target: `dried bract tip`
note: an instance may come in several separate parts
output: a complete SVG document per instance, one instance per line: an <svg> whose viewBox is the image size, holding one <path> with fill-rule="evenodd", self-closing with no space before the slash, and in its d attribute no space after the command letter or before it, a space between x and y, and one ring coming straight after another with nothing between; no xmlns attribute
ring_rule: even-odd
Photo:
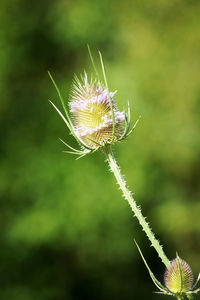
<svg viewBox="0 0 200 300"><path fill-rule="evenodd" d="M164 279L166 287L172 292L175 293L187 292L188 291L192 288L193 280L193 274L191 269L189 265L182 259L178 257L171 261L169 268L166 271L164 275Z"/></svg>
<svg viewBox="0 0 200 300"><path fill-rule="evenodd" d="M91 79L89 82L86 72L80 80L76 77L73 84L70 102L69 105L75 134L81 142L83 144L87 147L91 149L96 149L101 146L114 142L118 141L122 136L124 132L125 128L125 120L126 118L124 112L120 112L117 108L115 102L113 98L116 92L112 92L108 93L107 89L104 88L100 81L95 80ZM115 135L113 139L113 117L114 115L115 129ZM110 103L110 99L112 102L112 108Z"/></svg>

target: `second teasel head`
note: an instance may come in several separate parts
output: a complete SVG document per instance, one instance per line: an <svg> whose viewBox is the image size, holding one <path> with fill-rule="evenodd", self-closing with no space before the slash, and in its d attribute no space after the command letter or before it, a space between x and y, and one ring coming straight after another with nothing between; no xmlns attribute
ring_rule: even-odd
<svg viewBox="0 0 200 300"><path fill-rule="evenodd" d="M170 266L166 269L164 276L164 279L165 285L171 292L176 293L186 292L190 290L192 288L194 279L192 270L187 262L182 259L179 257L177 257L170 262Z"/></svg>

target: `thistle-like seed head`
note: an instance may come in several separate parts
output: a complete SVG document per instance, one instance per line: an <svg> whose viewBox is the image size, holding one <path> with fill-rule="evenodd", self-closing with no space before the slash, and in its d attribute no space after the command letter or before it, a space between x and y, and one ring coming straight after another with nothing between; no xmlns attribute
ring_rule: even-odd
<svg viewBox="0 0 200 300"><path fill-rule="evenodd" d="M171 292L176 293L186 292L190 290L192 288L193 280L193 274L191 269L189 265L182 259L178 257L171 261L169 268L165 271L164 278L165 284L166 286Z"/></svg>
<svg viewBox="0 0 200 300"><path fill-rule="evenodd" d="M113 98L116 92L112 93L112 92L109 93L104 87L100 81L94 80L91 78L90 82L88 80L86 72L80 80L76 77L73 84L69 106L75 133L79 140L87 147L91 149L96 149L101 146L114 142L118 141L123 134L125 129L125 116L124 112L120 112L117 108L115 102ZM114 116L115 128L115 134L113 139L113 118ZM110 102L113 104L111 108Z"/></svg>

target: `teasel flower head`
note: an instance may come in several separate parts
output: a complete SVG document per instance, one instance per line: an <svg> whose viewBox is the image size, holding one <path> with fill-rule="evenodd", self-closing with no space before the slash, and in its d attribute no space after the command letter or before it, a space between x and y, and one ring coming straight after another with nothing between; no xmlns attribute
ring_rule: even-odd
<svg viewBox="0 0 200 300"><path fill-rule="evenodd" d="M193 283L194 280L192 271L190 267L184 260L179 257L177 257L171 261L170 265L166 270L164 275L164 279L165 285L169 290L175 293L185 292L189 291L192 287Z"/></svg>
<svg viewBox="0 0 200 300"><path fill-rule="evenodd" d="M196 288L200 280L200 272L197 279L195 283L193 283L194 279L193 278L193 273L191 267L182 259L177 254L176 258L171 261L167 267L164 276L164 285L155 277L142 253L142 252L135 240L135 243L152 280L156 286L160 291L155 293L174 296L178 299L183 299L186 297L189 299L195 299L194 295L200 292L200 288Z"/></svg>
<svg viewBox="0 0 200 300"><path fill-rule="evenodd" d="M76 76L73 86L69 106L75 133L84 146L92 149L96 149L102 146L116 142L122 138L124 133L125 127L126 116L124 112L120 112L117 108L114 100L114 96L116 92L110 92L105 88L101 82L91 78L89 81L86 73L82 76L80 81ZM115 134L113 139L113 125L115 122ZM113 109L113 115L111 114Z"/></svg>
<svg viewBox="0 0 200 300"><path fill-rule="evenodd" d="M56 89L65 113L65 115L56 107L54 103L50 101L53 106L64 121L71 133L77 141L80 146L80 150L75 149L62 140L61 141L71 150L63 152L75 154L81 157L87 154L95 151L100 148L102 148L125 139L133 130L137 124L138 120L130 131L130 110L128 105L127 113L118 110L117 106L114 99L116 92L111 92L109 91L102 57L100 51L99 53L102 70L103 73L104 83L99 79L99 75L95 66L93 58L90 49L88 49L93 66L96 73L96 77L88 77L86 72L79 77L75 76L72 87L69 103L69 110L65 105L63 98L53 78L49 72L49 75Z"/></svg>

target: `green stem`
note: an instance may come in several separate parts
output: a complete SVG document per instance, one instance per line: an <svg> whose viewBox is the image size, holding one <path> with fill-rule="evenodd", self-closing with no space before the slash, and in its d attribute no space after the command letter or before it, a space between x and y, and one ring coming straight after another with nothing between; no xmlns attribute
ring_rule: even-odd
<svg viewBox="0 0 200 300"><path fill-rule="evenodd" d="M182 295L177 295L176 298L177 296L177 300L184 300L184 296Z"/></svg>
<svg viewBox="0 0 200 300"><path fill-rule="evenodd" d="M118 166L114 156L110 147L111 146L105 146L104 151L111 170L113 173L116 179L125 198L128 202L131 208L150 241L151 241L153 247L154 247L165 266L169 268L170 262L164 252L161 245L160 245L158 240L155 237L149 225L146 221L140 209L137 205L126 185L126 183L122 175L121 174L119 166Z"/></svg>
<svg viewBox="0 0 200 300"><path fill-rule="evenodd" d="M195 299L194 295L190 294L187 294L187 298L190 300L195 300Z"/></svg>

